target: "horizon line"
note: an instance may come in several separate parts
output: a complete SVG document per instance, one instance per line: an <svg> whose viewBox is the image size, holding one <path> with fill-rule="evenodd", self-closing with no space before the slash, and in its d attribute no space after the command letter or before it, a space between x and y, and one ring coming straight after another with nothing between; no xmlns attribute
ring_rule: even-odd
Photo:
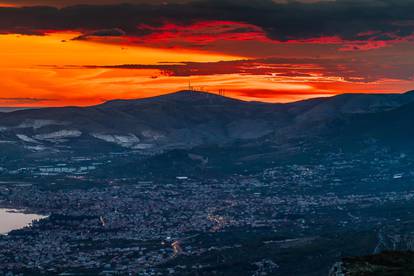
<svg viewBox="0 0 414 276"><path fill-rule="evenodd" d="M378 92L374 93L358 92L344 92L332 95L313 97L305 99L286 102L270 102L258 100L246 100L221 94L214 92L199 90L193 90L183 89L163 94L153 96L138 98L117 98L105 100L98 104L86 105L85 106L81 105L46 106L0 106L0 113L4 113L22 110L34 109L55 108L65 108L72 107L85 108L97 106L102 105L106 103L117 101L135 101L156 98L164 96L169 95L185 92L189 92L204 93L214 95L220 97L237 100L242 102L251 103L259 103L281 105L290 104L318 99L331 98L343 95L401 95L409 93L414 91L414 90L410 90L406 91L393 93L391 92ZM9 109L9 111L6 110Z"/></svg>

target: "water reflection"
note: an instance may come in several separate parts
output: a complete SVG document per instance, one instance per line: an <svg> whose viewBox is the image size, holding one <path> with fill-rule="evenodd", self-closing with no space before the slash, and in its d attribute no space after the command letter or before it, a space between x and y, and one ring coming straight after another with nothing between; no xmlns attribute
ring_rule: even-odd
<svg viewBox="0 0 414 276"><path fill-rule="evenodd" d="M17 210L0 208L0 234L6 234L13 230L24 228L26 226L30 225L33 221L45 218L45 216L44 216L33 214L22 213L21 211Z"/></svg>

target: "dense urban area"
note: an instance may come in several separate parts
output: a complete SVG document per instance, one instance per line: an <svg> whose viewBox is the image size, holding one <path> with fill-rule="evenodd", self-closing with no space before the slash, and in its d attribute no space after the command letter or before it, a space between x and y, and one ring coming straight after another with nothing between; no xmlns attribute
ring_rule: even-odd
<svg viewBox="0 0 414 276"><path fill-rule="evenodd" d="M344 256L376 253L389 249L412 249L414 245L412 237L414 190L412 186L414 178L413 159L403 153L375 149L375 153L345 154L340 152L325 154L312 161L306 160L269 165L261 170L254 170L220 176L206 173L199 177L181 174L158 176L143 172L133 177L118 178L110 175L111 167L122 159L129 159L128 154L93 157L66 157L46 159L19 167L15 162L1 168L0 206L48 216L25 228L0 237L0 274L11 275L92 275L285 275L327 275L334 264Z"/></svg>

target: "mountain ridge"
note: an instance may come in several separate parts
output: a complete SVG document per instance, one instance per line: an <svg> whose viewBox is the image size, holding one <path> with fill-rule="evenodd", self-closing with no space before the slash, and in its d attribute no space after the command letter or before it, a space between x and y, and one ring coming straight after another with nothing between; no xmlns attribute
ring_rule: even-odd
<svg viewBox="0 0 414 276"><path fill-rule="evenodd" d="M57 107L22 110L0 114L0 140L13 143L30 150L42 150L65 147L77 151L77 143L96 144L97 141L128 150L151 151L156 152L161 150L177 148L189 148L202 145L222 144L239 141L259 139L273 134L274 139L281 139L303 135L312 135L328 130L339 119L342 123L355 122L349 119L356 114L375 114L398 108L414 101L414 91L401 94L343 94L331 97L311 99L292 103L280 104L244 101L204 92L184 90L160 96L133 100L114 100L90 107Z"/></svg>

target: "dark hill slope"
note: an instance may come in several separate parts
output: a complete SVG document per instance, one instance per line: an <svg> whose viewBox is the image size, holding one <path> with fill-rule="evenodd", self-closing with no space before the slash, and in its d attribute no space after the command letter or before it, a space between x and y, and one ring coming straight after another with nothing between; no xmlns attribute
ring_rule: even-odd
<svg viewBox="0 0 414 276"><path fill-rule="evenodd" d="M116 147L132 149L157 151L174 148L188 148L202 145L223 144L242 140L269 139L288 138L300 134L305 136L326 131L337 133L341 129L334 126L337 121L341 122L340 127L350 123L348 118L350 114L365 114L369 113L373 116L381 116L378 112L397 108L414 100L414 93L396 94L353 94L341 95L329 98L320 98L287 104L274 104L255 102L248 102L202 92L190 91L181 91L175 93L151 98L132 100L113 100L100 105L82 108L76 107L51 108L24 110L7 113L0 113L0 140L11 142L33 150L44 150L51 147L62 147L81 150L102 143L106 143ZM359 125L354 126L366 129L362 124L364 119L360 119Z"/></svg>
<svg viewBox="0 0 414 276"><path fill-rule="evenodd" d="M369 141L375 142L403 149L413 149L414 141L412 138L414 135L414 103L410 103L389 111L387 111L374 113L353 115L345 119L338 120L332 123L328 131L330 137L339 140L342 144L351 143L359 143Z"/></svg>

